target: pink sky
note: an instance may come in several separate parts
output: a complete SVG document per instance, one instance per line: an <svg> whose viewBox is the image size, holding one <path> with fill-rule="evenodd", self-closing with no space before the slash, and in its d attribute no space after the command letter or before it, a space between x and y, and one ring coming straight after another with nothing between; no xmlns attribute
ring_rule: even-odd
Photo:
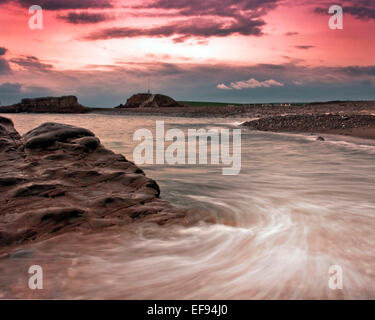
<svg viewBox="0 0 375 320"><path fill-rule="evenodd" d="M0 0L0 12L3 26L0 30L0 101L10 103L27 96L76 94L85 103L95 106L109 106L123 102L132 93L146 90L146 79L150 76L153 90L169 94L179 99L237 101L300 101L332 99L374 99L375 69L374 65L375 39L375 1L363 0L349 0L340 2L344 9L344 30L331 30L328 26L328 7L332 4L326 1L258 0L208 0L204 1L186 0L113 1L109 0L41 0L34 2L26 0ZM31 30L28 25L29 18L28 7L38 3L43 9L43 30Z"/></svg>

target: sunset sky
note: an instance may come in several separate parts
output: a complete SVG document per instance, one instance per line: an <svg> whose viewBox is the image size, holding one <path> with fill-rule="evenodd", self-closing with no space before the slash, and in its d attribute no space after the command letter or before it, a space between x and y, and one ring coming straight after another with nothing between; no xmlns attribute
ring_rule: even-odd
<svg viewBox="0 0 375 320"><path fill-rule="evenodd" d="M3 105L14 103L25 97L77 95L82 104L95 107L112 107L124 102L131 94L146 91L149 78L152 91L169 95L178 100L238 102L275 102L314 101L345 99L375 99L375 0L349 0L341 2L292 0L52 0L0 0L0 99ZM329 18L328 9L333 4L340 4L344 10L344 30L331 30L328 25ZM32 4L43 7L43 30L30 30L29 25L29 8Z"/></svg>

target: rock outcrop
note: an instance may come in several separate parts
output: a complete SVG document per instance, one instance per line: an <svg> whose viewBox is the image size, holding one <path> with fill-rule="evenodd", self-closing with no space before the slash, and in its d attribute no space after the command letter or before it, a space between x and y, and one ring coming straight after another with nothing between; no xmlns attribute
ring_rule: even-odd
<svg viewBox="0 0 375 320"><path fill-rule="evenodd" d="M85 113L89 109L79 104L77 97L73 96L64 96L62 97L49 97L30 99L23 99L20 103L5 107L0 107L0 113Z"/></svg>
<svg viewBox="0 0 375 320"><path fill-rule="evenodd" d="M181 105L173 99L167 96L159 94L155 94L141 93L142 94L138 94L134 95L128 99L124 107L122 108L154 108L175 107L179 107L183 106Z"/></svg>
<svg viewBox="0 0 375 320"><path fill-rule="evenodd" d="M9 246L46 239L65 232L90 232L94 230L147 221L161 224L186 221L186 215L159 198L160 190L156 182L145 176L144 172L123 156L105 149L92 132L85 129L57 123L45 123L21 137L15 129L11 120L0 116L0 249Z"/></svg>

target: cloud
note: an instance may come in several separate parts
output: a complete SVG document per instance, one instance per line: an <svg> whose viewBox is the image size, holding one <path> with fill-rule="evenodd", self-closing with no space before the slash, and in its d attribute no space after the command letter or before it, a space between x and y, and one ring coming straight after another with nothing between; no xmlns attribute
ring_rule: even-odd
<svg viewBox="0 0 375 320"><path fill-rule="evenodd" d="M233 88L229 87L223 83L221 83L217 85L217 88L223 90L233 90L231 89Z"/></svg>
<svg viewBox="0 0 375 320"><path fill-rule="evenodd" d="M240 15L242 13L246 14L253 13L256 11L261 15L265 14L267 10L275 8L280 1L281 0L228 0L224 1L216 0L207 0L203 1L199 0L154 0L150 3L136 6L132 8L145 9L153 9L176 10L182 15L190 16L195 15L208 16L206 15L217 16L232 17Z"/></svg>
<svg viewBox="0 0 375 320"><path fill-rule="evenodd" d="M284 84L275 80L271 79L264 81L259 81L253 78L250 79L246 81L243 81L231 82L230 87L222 83L217 86L218 89L225 90L230 90L234 89L239 90L247 89L262 88L269 88L275 86L279 87L284 86Z"/></svg>
<svg viewBox="0 0 375 320"><path fill-rule="evenodd" d="M6 59L2 58L2 56L4 56L8 50L8 49L4 47L0 47L0 74L6 74L10 72L11 70L9 64Z"/></svg>
<svg viewBox="0 0 375 320"><path fill-rule="evenodd" d="M375 66L350 66L348 67L342 67L338 69L341 71L341 72L350 76L361 76L365 75L370 76L375 76Z"/></svg>
<svg viewBox="0 0 375 320"><path fill-rule="evenodd" d="M375 8L373 3L372 6L373 7L345 7L344 9L344 13L348 13L349 14L360 20L366 20L375 19Z"/></svg>
<svg viewBox="0 0 375 320"><path fill-rule="evenodd" d="M6 105L10 102L12 102L20 96L22 87L21 84L17 83L12 83L7 82L0 84L0 106L2 106Z"/></svg>
<svg viewBox="0 0 375 320"><path fill-rule="evenodd" d="M237 34L258 36L262 35L261 28L265 23L259 20L250 20L242 25L237 25L235 26L232 24L225 28L222 22L204 18L193 18L180 21L176 21L165 25L148 28L111 28L102 30L91 34L84 39L89 40L104 40L118 38L151 37L170 37L174 36L174 42L179 43L183 42L193 37L199 38L220 37L226 37L235 33Z"/></svg>
<svg viewBox="0 0 375 320"><path fill-rule="evenodd" d="M44 72L52 69L54 67L50 64L47 64L40 61L37 57L31 56L22 56L18 58L11 59L10 62L29 70L36 71Z"/></svg>
<svg viewBox="0 0 375 320"><path fill-rule="evenodd" d="M342 5L344 14L348 14L354 16L356 19L366 21L375 19L375 2L372 0L346 0L348 1L343 1L341 5ZM328 9L331 4L327 4L325 7L321 6L314 9L315 13L322 14L329 14Z"/></svg>
<svg viewBox="0 0 375 320"><path fill-rule="evenodd" d="M0 74L5 74L10 72L11 70L9 64L5 59L1 58L0 59Z"/></svg>
<svg viewBox="0 0 375 320"><path fill-rule="evenodd" d="M8 50L8 49L4 47L0 47L0 56L1 56L5 55Z"/></svg>
<svg viewBox="0 0 375 320"><path fill-rule="evenodd" d="M287 32L283 34L286 36L292 36L299 35L299 32Z"/></svg>
<svg viewBox="0 0 375 320"><path fill-rule="evenodd" d="M0 84L0 105L9 105L18 102L23 98L30 97L35 97L50 96L55 94L56 92L48 88L44 87L28 85L22 83L16 82L7 82Z"/></svg>
<svg viewBox="0 0 375 320"><path fill-rule="evenodd" d="M21 93L13 89L14 94L1 93L0 98L3 103L16 103L22 98L49 95L74 95L78 96L82 104L93 107L111 107L125 102L126 98L137 92L147 91L147 83L145 79L150 78L152 92L167 94L178 100L189 100L192 96L197 101L216 101L249 103L253 101L263 102L280 101L296 101L350 99L375 99L375 93L373 85L368 84L375 84L375 65L363 66L333 67L313 67L294 62L289 59L287 63L275 64L243 64L202 62L197 63L193 60L186 62L174 63L162 62L151 59L147 62L131 61L119 61L115 64L103 66L93 66L78 70L60 70L48 67L48 64L35 57L31 59L23 56L17 58L22 61L22 66L14 69L10 75L0 75L0 83L22 83ZM249 79L251 74L251 80L239 81L237 79Z"/></svg>
<svg viewBox="0 0 375 320"><path fill-rule="evenodd" d="M74 12L70 12L64 15L58 15L57 17L60 19L72 24L94 24L106 21L112 20L113 18L107 14L101 13L96 13L80 12L78 13Z"/></svg>
<svg viewBox="0 0 375 320"><path fill-rule="evenodd" d="M299 46L295 46L295 48L303 50L308 50L314 48L315 48L315 46L309 45L297 45Z"/></svg>
<svg viewBox="0 0 375 320"><path fill-rule="evenodd" d="M137 15L142 17L142 12L146 11L145 15L150 16L148 10L161 10L160 14L173 13L174 20L160 25L156 25L148 28L136 27L120 27L103 29L90 34L84 38L87 40L104 40L116 38L153 37L174 37L174 42L178 43L186 41L191 38L197 38L201 41L211 37L225 37L233 35L254 36L263 36L262 28L267 24L262 18L272 9L276 8L281 0L229 0L225 1L211 0L200 1L196 0L155 0L150 3L131 7L134 13L138 10L143 10Z"/></svg>
<svg viewBox="0 0 375 320"><path fill-rule="evenodd" d="M3 94L7 94L20 93L21 91L21 84L17 83L2 83L4 84L0 84L0 93Z"/></svg>
<svg viewBox="0 0 375 320"><path fill-rule="evenodd" d="M34 0L2 0L0 3L15 3L20 5L23 7L28 8L31 6L36 4L42 7L45 10L62 10L73 9L106 8L113 8L112 0L57 0L38 0L37 4Z"/></svg>

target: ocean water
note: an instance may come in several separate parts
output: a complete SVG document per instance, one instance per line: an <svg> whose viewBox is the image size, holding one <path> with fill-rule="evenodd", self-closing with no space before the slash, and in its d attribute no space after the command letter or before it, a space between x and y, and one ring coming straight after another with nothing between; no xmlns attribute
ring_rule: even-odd
<svg viewBox="0 0 375 320"><path fill-rule="evenodd" d="M221 165L194 166L148 165L141 166L148 176L156 180L161 187L162 197L176 206L208 213L216 218L216 223L199 223L193 227L142 225L123 231L90 235L68 234L43 242L26 246L21 253L0 261L0 298L151 299L375 299L375 141L325 135L326 142L315 141L316 137L306 134L284 134L259 132L242 129L242 170L238 176L223 176ZM59 122L87 128L93 131L106 147L131 159L133 150L137 143L132 141L133 133L141 127L155 131L155 120L165 120L166 129L175 128L183 130L216 128L237 129L240 122L247 119L207 119L164 117L115 116L98 114L80 115L37 115L15 114L9 116L14 122L17 130L22 134L44 122ZM32 291L28 289L28 268L35 264L42 266L44 273L44 290ZM343 290L329 289L329 268L333 265L341 266L343 273Z"/></svg>

